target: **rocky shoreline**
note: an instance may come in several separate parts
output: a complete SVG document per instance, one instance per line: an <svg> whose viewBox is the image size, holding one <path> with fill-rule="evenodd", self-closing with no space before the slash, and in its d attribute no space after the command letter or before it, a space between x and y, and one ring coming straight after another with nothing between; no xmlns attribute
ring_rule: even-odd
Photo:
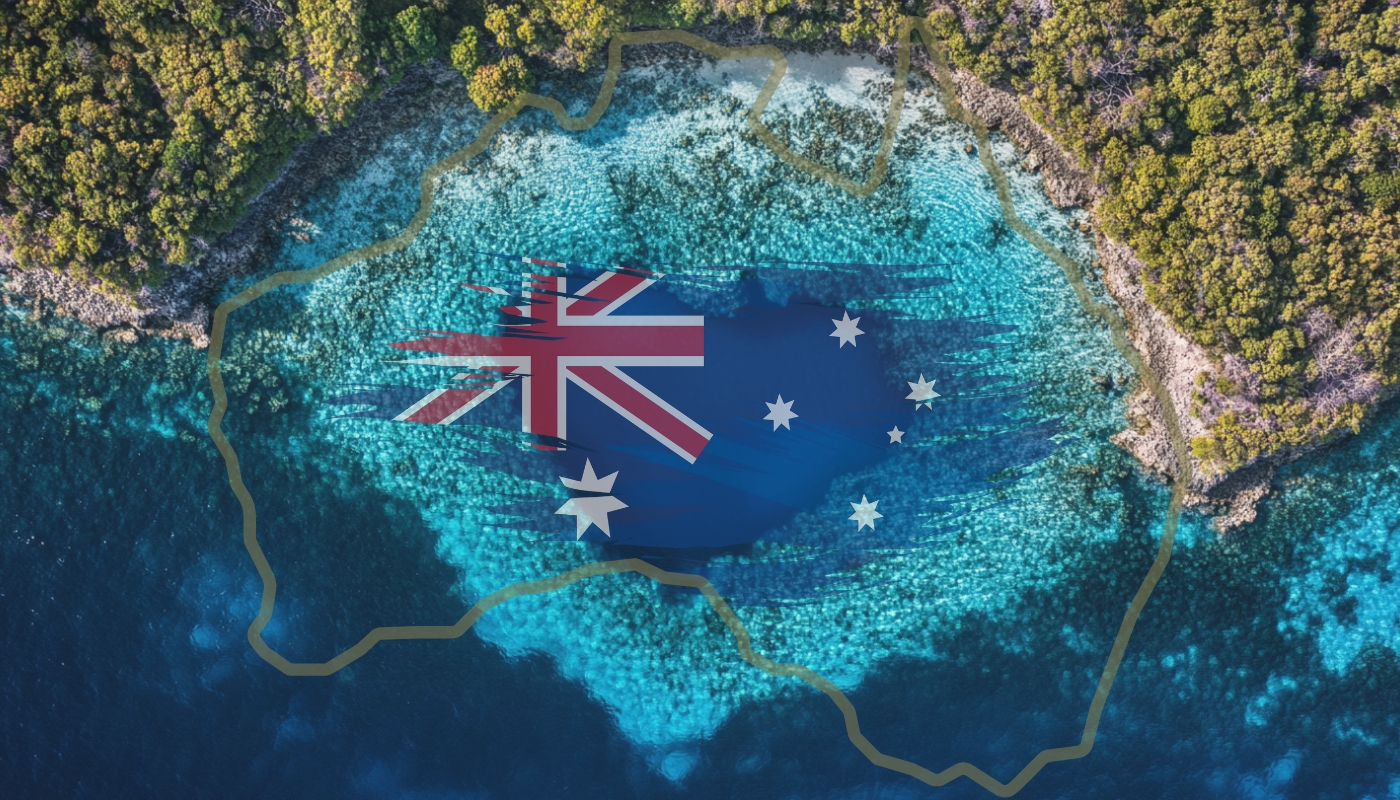
<svg viewBox="0 0 1400 800"><path fill-rule="evenodd" d="M144 287L131 302L99 292L97 283L87 285L65 275L43 270L21 271L0 255L0 282L5 303L25 303L38 318L50 313L75 317L105 337L131 342L153 335L189 339L197 348L207 347L215 295L229 279L259 272L259 264L271 261L286 236L305 238L311 225L297 215L301 205L323 182L349 169L373 151L386 136L448 106L465 103L465 82L456 70L431 62L409 70L403 79L376 99L366 102L349 126L330 134L318 134L301 145L275 178L248 204L247 211L234 229L208 244L206 252L192 262L172 268L169 278L159 288Z"/></svg>
<svg viewBox="0 0 1400 800"><path fill-rule="evenodd" d="M186 264L173 266L167 280L158 288L145 287L131 300L102 293L98 282L85 283L63 274L44 270L20 271L5 251L0 251L0 303L27 306L38 319L50 313L76 318L103 336L131 343L150 335L189 339L196 347L207 348L215 296L229 279L259 272L258 263L270 261L286 237L303 238L311 234L310 224L297 215L302 202L326 180L336 176L370 154L387 136L449 106L467 104L466 83L458 71L435 60L411 67L400 81L377 98L364 103L344 129L317 135L301 144L273 181L249 202L245 214L233 230L208 243L204 254ZM781 41L749 27L721 23L698 27L690 32L725 46L782 43L788 51L849 53L839 40L797 44ZM707 57L679 43L630 48L623 53L628 68L665 63L699 64ZM543 79L554 81L562 99L571 94L594 96L597 87L589 87L587 79L603 70L601 64L585 76L572 67L544 72Z"/></svg>
<svg viewBox="0 0 1400 800"><path fill-rule="evenodd" d="M231 278L253 273L280 248L283 236L305 237L307 224L296 215L305 196L370 153L386 136L446 107L467 103L464 82L457 71L431 61L409 71L401 82L363 106L349 126L332 134L320 134L301 145L277 178L249 203L247 213L234 230L213 241L200 259L177 268L162 287L142 290L133 303L110 297L63 275L45 271L19 271L0 258L5 303L26 302L37 316L52 312L75 317L107 337L133 342L148 334L186 338L198 347L207 347L212 307L217 292ZM1181 335L1147 300L1139 277L1143 266L1127 246L1109 240L1095 227L1102 283L1126 314L1131 341L1168 389L1187 440L1207 432L1206 423L1190 412L1197 374L1222 372L1221 360ZM1059 208L1081 207L1093 215L1105 191L1022 107L1012 91L989 86L967 71L955 70L952 76L962 104L1028 155L1024 167L1040 172L1048 198ZM1216 516L1216 525L1222 532L1255 519L1257 504L1269 491L1276 464L1302 455L1297 452L1261 460L1233 473L1211 473L1197 460L1186 505ZM1153 473L1169 479L1176 473L1176 460L1157 401L1146 387L1138 387L1127 403L1129 427L1113 438ZM625 57L629 66L703 57L680 44L643 47ZM694 32L728 46L775 42L770 36L721 24ZM554 74L565 91L581 89L578 72ZM839 43L819 42L795 49L846 51ZM1222 370L1231 374L1248 372L1227 356ZM931 62L919 57L922 66L931 78Z"/></svg>
<svg viewBox="0 0 1400 800"><path fill-rule="evenodd" d="M1167 389L1186 440L1209 433L1206 422L1192 412L1198 374L1224 374L1246 386L1251 380L1244 362L1230 355L1222 359L1186 338L1147 299L1140 276L1144 266L1127 246L1110 239L1094 224L1099 261L1088 275L1098 278L1122 310L1129 325L1128 338ZM1097 205L1107 192L1021 106L1013 92L989 86L967 71L955 70L952 76L962 104L992 129L1000 131L1028 156L1025 166L1040 172L1048 198L1059 208L1082 207L1096 218ZM1215 516L1215 525L1221 533L1255 520L1258 504L1270 491L1277 465L1299 458L1305 451L1294 451L1269 458L1262 458L1235 472L1213 472L1195 456L1185 506ZM1159 402L1146 386L1138 386L1127 402L1128 427L1112 440L1131 453L1151 472L1169 481L1177 472L1177 462Z"/></svg>
<svg viewBox="0 0 1400 800"><path fill-rule="evenodd" d="M332 133L320 133L300 145L275 178L250 203L235 229L208 243L204 254L186 264L173 266L167 280L158 288L145 287L131 300L102 293L98 282L85 283L63 274L44 270L19 270L6 252L0 252L0 303L27 306L37 319L53 313L78 319L103 336L131 343L152 335L187 339L198 348L207 348L215 296L229 279L259 272L258 264L271 260L286 237L303 238L311 234L310 224L297 215L302 202L323 183L367 157L387 136L447 107L468 104L465 81L457 70L434 60L410 68L401 80L376 99L365 102L346 126ZM624 50L626 65L633 67L665 62L699 63L705 56L680 44L664 44ZM693 29L693 33L729 47L779 41L756 30L734 25L718 24ZM544 73L565 94L589 94L586 76L571 68ZM839 41L832 43L812 43L791 50L847 52Z"/></svg>

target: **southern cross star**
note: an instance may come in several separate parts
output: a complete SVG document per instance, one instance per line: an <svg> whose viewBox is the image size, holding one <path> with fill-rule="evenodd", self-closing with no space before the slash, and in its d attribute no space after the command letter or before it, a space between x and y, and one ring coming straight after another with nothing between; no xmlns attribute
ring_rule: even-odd
<svg viewBox="0 0 1400 800"><path fill-rule="evenodd" d="M780 393L776 403L765 403L771 412L762 419L773 421L773 430L776 431L780 425L790 430L790 420L799 416L790 410L795 401L784 402Z"/></svg>
<svg viewBox="0 0 1400 800"><path fill-rule="evenodd" d="M875 510L879 501L869 502L863 493L861 503L851 502L854 512L848 519L858 521L858 531L869 525L874 530L874 520L884 516Z"/></svg>
<svg viewBox="0 0 1400 800"><path fill-rule="evenodd" d="M902 443L902 437L908 431L901 431L896 424L891 431L886 432L890 439L889 443Z"/></svg>
<svg viewBox="0 0 1400 800"><path fill-rule="evenodd" d="M932 405L930 401L941 396L932 389L937 380L927 382L921 372L917 382L907 382L912 391L906 398L916 401L916 410L922 406L927 406L931 411Z"/></svg>
<svg viewBox="0 0 1400 800"><path fill-rule="evenodd" d="M850 319L848 312L843 311L843 319L839 320L832 319L837 329L829 335L839 338L838 350L849 342L854 348L857 344L854 337L865 334L856 327L861 318Z"/></svg>
<svg viewBox="0 0 1400 800"><path fill-rule="evenodd" d="M554 513L576 516L576 540L581 538L590 525L595 525L610 538L608 513L629 507L610 494L618 471L602 478L596 476L590 460L586 459L585 468L581 479L577 480L560 477L561 482L568 488L578 491L600 493L600 495L571 498Z"/></svg>

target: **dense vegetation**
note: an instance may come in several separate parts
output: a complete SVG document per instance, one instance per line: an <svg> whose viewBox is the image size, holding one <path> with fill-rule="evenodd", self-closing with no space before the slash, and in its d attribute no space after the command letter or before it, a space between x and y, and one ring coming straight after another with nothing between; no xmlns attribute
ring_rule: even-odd
<svg viewBox="0 0 1400 800"><path fill-rule="evenodd" d="M974 2L934 13L933 20L952 45L956 60L988 79L1010 81L1031 111L1110 188L1099 215L1107 234L1130 245L1147 267L1143 280L1150 300L1195 341L1243 359L1244 370L1218 365L1212 380L1199 375L1196 412L1212 424L1212 434L1192 442L1197 455L1220 467L1237 467L1256 455L1319 441L1344 426L1355 427L1380 390L1400 377L1400 175L1400 8L1384 0L1036 0L1023 6L1007 2Z"/></svg>
<svg viewBox="0 0 1400 800"><path fill-rule="evenodd" d="M207 236L227 229L300 138L339 124L413 62L437 56L469 78L469 96L484 109L500 108L533 84L532 65L587 70L614 32L636 25L686 27L716 19L738 21L793 40L892 43L903 14L926 14L958 65L1015 88L1033 114L1109 188L1099 221L1145 261L1148 297L1183 331L1227 358L1201 380L1196 408L1215 433L1194 443L1198 455L1222 466L1237 466L1257 454L1322 439L1343 425L1354 425L1380 390L1400 377L1400 111L1394 91L1400 76L1400 10L1387 0L819 0L428 0L0 0L0 248L23 266L68 269L124 292L160 280L164 266L193 258Z"/></svg>
<svg viewBox="0 0 1400 800"><path fill-rule="evenodd" d="M438 53L435 29L445 22L463 24L447 7L353 0L245 0L6 0L0 3L0 247L23 267L52 267L99 278L118 292L161 280L165 265L190 260L208 236L227 229L238 217L245 202L273 175L298 140L348 119L358 102L401 74L405 66Z"/></svg>

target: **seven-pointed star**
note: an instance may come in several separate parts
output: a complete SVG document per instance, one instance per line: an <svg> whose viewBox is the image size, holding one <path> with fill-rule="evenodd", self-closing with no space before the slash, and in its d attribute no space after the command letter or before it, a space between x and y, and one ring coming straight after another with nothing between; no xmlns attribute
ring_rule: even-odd
<svg viewBox="0 0 1400 800"><path fill-rule="evenodd" d="M879 501L870 502L864 493L860 503L851 502L854 512L848 519L858 521L858 531L867 526L874 528L874 520L884 516L875 510Z"/></svg>
<svg viewBox="0 0 1400 800"><path fill-rule="evenodd" d="M937 381L925 381L924 377L921 372L917 382L907 382L912 391L906 398L916 401L916 410L922 406L932 409L930 400L942 396L933 390L933 386Z"/></svg>
<svg viewBox="0 0 1400 800"><path fill-rule="evenodd" d="M572 497L554 513L576 516L576 540L581 538L590 525L595 525L611 538L607 513L629 507L608 493L601 496ZM581 479L577 480L560 477L561 482L568 488L580 491L591 492L610 493L618 471L602 478L597 477L591 465L591 460L586 459L585 468Z"/></svg>
<svg viewBox="0 0 1400 800"><path fill-rule="evenodd" d="M771 412L762 419L773 421L773 430L776 431L780 425L791 430L789 421L800 416L790 410L795 401L787 401L785 404L780 393L776 403L765 403Z"/></svg>
<svg viewBox="0 0 1400 800"><path fill-rule="evenodd" d="M890 438L890 443L902 443L902 437L908 431L901 431L896 424L891 431L887 432L887 434Z"/></svg>
<svg viewBox="0 0 1400 800"><path fill-rule="evenodd" d="M843 311L843 320L832 320L837 329L829 335L839 338L838 350L849 342L854 348L857 344L854 337L865 334L856 327L861 318L850 319L848 312Z"/></svg>

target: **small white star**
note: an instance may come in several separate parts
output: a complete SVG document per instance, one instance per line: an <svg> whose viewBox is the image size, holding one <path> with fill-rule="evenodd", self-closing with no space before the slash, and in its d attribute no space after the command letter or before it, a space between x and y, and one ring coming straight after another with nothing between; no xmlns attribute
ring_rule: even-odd
<svg viewBox="0 0 1400 800"><path fill-rule="evenodd" d="M884 516L875 510L879 501L870 502L863 493L861 503L851 502L854 512L848 519L858 521L858 531L869 525L874 530L874 520Z"/></svg>
<svg viewBox="0 0 1400 800"><path fill-rule="evenodd" d="M773 421L773 430L776 431L780 425L785 428L791 430L789 421L800 416L790 410L795 401L787 401L785 404L780 393L776 403L765 403L771 412L762 419Z"/></svg>
<svg viewBox="0 0 1400 800"><path fill-rule="evenodd" d="M865 334L856 327L861 318L850 319L848 312L843 311L843 319L839 320L832 319L837 329L829 335L839 338L838 350L849 342L854 348L857 344L854 337Z"/></svg>
<svg viewBox="0 0 1400 800"><path fill-rule="evenodd" d="M896 426L886 434L890 437L890 443L902 443L902 438L906 431L902 431Z"/></svg>
<svg viewBox="0 0 1400 800"><path fill-rule="evenodd" d="M932 407L931 400L942 396L932 389L937 380L926 382L921 372L917 382L907 382L912 391L906 398L916 401L916 410L922 406Z"/></svg>
<svg viewBox="0 0 1400 800"><path fill-rule="evenodd" d="M606 494L601 496L572 497L554 513L576 516L576 540L581 538L590 525L595 525L610 538L608 513L629 507L614 497ZM577 480L560 477L561 482L567 487L578 491L610 493L618 471L602 478L597 477L591 465L591 460L586 459L585 468L581 479Z"/></svg>

